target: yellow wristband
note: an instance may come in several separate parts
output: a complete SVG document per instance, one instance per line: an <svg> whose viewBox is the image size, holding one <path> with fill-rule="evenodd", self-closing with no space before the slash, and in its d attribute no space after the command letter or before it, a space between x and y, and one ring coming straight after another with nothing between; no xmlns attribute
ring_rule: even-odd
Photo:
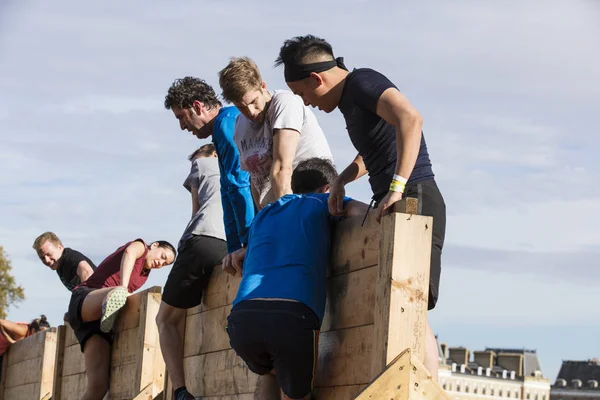
<svg viewBox="0 0 600 400"><path fill-rule="evenodd" d="M390 185L390 191L403 193L405 189L405 183L400 182L396 180L392 180L391 184Z"/></svg>

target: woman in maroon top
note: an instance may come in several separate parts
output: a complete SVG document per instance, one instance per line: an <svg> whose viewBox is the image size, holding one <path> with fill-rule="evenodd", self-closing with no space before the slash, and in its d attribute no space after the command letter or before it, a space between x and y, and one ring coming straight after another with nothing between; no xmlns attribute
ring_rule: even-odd
<svg viewBox="0 0 600 400"><path fill-rule="evenodd" d="M157 241L148 246L142 239L137 239L120 247L103 261L89 278L74 289L69 306L68 320L80 344L84 357L88 384L82 400L102 399L109 389L110 349L113 337L112 329L119 310L125 305L127 297L145 283L152 269L158 269L173 262L176 255L174 247L166 241Z"/></svg>

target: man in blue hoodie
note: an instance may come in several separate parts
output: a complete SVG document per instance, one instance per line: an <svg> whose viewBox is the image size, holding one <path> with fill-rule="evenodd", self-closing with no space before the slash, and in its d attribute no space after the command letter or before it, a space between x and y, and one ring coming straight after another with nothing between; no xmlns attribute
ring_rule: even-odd
<svg viewBox="0 0 600 400"><path fill-rule="evenodd" d="M211 232L219 230L213 221L222 209L227 251L221 253L218 234L195 235L196 241L182 240L183 245L195 244L194 251L188 251L190 257L178 261L174 271L179 271L179 276L172 276L167 283L160 310L157 319L165 361L175 392L175 400L189 400L194 398L185 388L182 345L178 330L179 323L185 316L186 309L200 304L203 290L207 284L213 266L247 244L248 230L254 217L254 204L251 193L249 174L240 169L240 158L238 150L233 140L235 121L240 112L234 107L223 107L212 87L202 80L194 77L185 77L174 82L168 91L164 102L165 108L170 109L178 120L181 129L189 131L201 140L211 136L216 154L216 160L208 154L191 163L203 162L202 166L192 180L192 198L196 200L198 209L213 202L213 189L220 187L221 204L212 211L199 216L201 226L210 225ZM180 282L187 282L191 285L198 285L197 290L189 289L198 296L186 296ZM212 170L205 168L212 161L218 165L219 177L215 182ZM212 265L197 270L199 263ZM179 258L186 254L183 248Z"/></svg>

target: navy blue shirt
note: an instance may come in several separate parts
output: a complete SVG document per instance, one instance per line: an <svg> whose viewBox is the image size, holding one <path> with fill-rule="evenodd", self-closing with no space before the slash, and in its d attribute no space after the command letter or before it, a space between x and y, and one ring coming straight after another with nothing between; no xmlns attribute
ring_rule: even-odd
<svg viewBox="0 0 600 400"><path fill-rule="evenodd" d="M331 233L332 223L339 218L334 217L329 213L327 201L329 194L307 194L303 195L289 194L268 205L257 214L250 229L249 242L243 266L243 276L233 305L245 300L260 298L272 298L296 300L310 307L322 322L325 310L326 288L326 273L330 257ZM352 199L344 198L344 205Z"/></svg>
<svg viewBox="0 0 600 400"><path fill-rule="evenodd" d="M353 70L346 78L340 102L338 106L345 119L350 138L354 146L362 157L369 174L369 181L376 201L381 200L387 193L395 171L397 158L396 143L396 130L394 126L388 123L376 113L377 102L385 90L396 87L392 82L380 73L371 69L363 68ZM413 171L408 179L408 184L433 179L434 176L424 136L422 134L419 152Z"/></svg>

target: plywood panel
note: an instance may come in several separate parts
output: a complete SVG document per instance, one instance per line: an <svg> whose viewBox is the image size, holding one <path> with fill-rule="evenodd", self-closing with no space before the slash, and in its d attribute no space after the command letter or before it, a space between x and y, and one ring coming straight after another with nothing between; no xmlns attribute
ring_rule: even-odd
<svg viewBox="0 0 600 400"><path fill-rule="evenodd" d="M244 361L237 356L234 350L231 349L222 351L184 358L184 369L186 373L186 385L189 391L193 393L197 396L209 396L232 395L239 393L249 393L253 392L256 386L257 376L248 369Z"/></svg>
<svg viewBox="0 0 600 400"><path fill-rule="evenodd" d="M13 387L33 383L39 383L41 379L42 367L42 357L40 356L35 358L26 360L18 363L9 365L7 370L2 373L6 373L5 388Z"/></svg>
<svg viewBox="0 0 600 400"><path fill-rule="evenodd" d="M84 393L87 386L87 379L85 373L81 373L79 374L64 376L61 380L61 389L60 397L57 397L56 400L80 400L83 393Z"/></svg>
<svg viewBox="0 0 600 400"><path fill-rule="evenodd" d="M377 266L375 266L337 276L327 279L327 300L326 311L321 330L322 332L370 324L373 324L374 320L373 312L375 303L375 288L377 273Z"/></svg>
<svg viewBox="0 0 600 400"><path fill-rule="evenodd" d="M45 332L40 332L15 343L10 346L10 350L5 354L8 359L8 365L19 363L26 360L41 357L43 352L43 347L45 340Z"/></svg>
<svg viewBox="0 0 600 400"><path fill-rule="evenodd" d="M81 373L85 372L85 362L83 353L81 351L80 346L77 344L65 348L64 353L64 358L62 375L67 376Z"/></svg>
<svg viewBox="0 0 600 400"><path fill-rule="evenodd" d="M326 332L321 334L319 340L319 358L316 383L316 387L325 387L345 385L367 384L370 380L370 364L372 355L373 325L358 327Z"/></svg>
<svg viewBox="0 0 600 400"><path fill-rule="evenodd" d="M40 393L39 395L40 388L39 383L34 383L30 384L24 385L8 388L7 387L4 396L4 400L33 400L40 399Z"/></svg>
<svg viewBox="0 0 600 400"><path fill-rule="evenodd" d="M333 276L361 269L370 266L377 265L379 257L380 227L375 218L375 212L370 212L363 227L361 225L364 217L353 217L336 223L332 241L332 255L330 273Z"/></svg>
<svg viewBox="0 0 600 400"><path fill-rule="evenodd" d="M192 315L202 311L207 311L216 308L232 304L235 298L241 277L239 274L235 277L225 273L220 265L215 267L211 275L208 286L204 294L202 303L198 306L188 310L187 315Z"/></svg>
<svg viewBox="0 0 600 400"><path fill-rule="evenodd" d="M189 339L184 342L184 356L187 357L200 354L222 350L230 348L228 335L226 331L227 319L231 309L231 305L228 305L188 316L186 320L185 337Z"/></svg>

